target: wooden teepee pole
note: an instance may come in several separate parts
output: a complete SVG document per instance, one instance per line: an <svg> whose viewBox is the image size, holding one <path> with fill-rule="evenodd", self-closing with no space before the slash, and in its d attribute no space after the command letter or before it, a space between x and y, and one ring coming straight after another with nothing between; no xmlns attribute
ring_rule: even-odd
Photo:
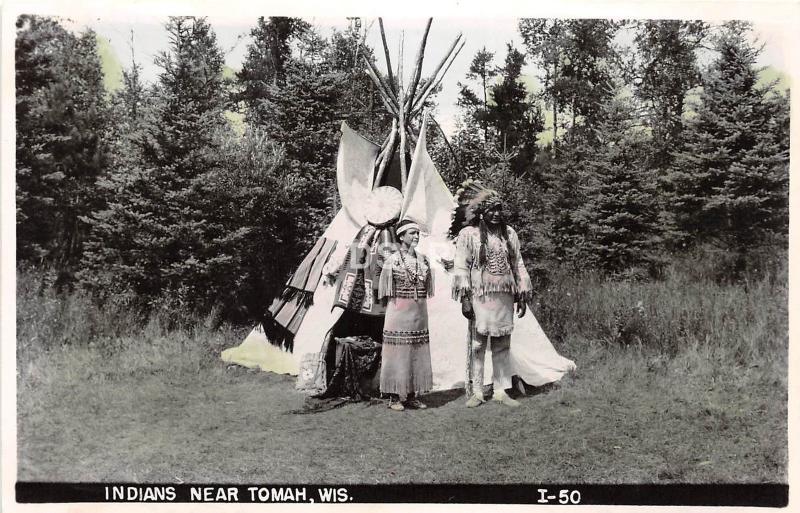
<svg viewBox="0 0 800 513"><path fill-rule="evenodd" d="M461 43L461 48L463 48L462 33L457 36L444 56L435 69L428 82L413 101L412 108L412 112L417 111L423 97L427 97L433 89L435 84L441 81L439 74L443 67L453 55L453 53L459 43Z"/></svg>
<svg viewBox="0 0 800 513"><path fill-rule="evenodd" d="M392 124L392 129L390 133L388 141L385 147L378 156L377 163L378 168L374 183L374 187L380 186L379 185L387 166L390 162L396 144L398 132L398 127L397 120L395 117Z"/></svg>
<svg viewBox="0 0 800 513"><path fill-rule="evenodd" d="M391 107L389 111L396 116L399 113L400 107L395 96L391 92L391 88L386 83L375 66L370 60L366 50L362 45L362 55L367 66L367 71L370 77L376 85L383 100L388 103Z"/></svg>
<svg viewBox="0 0 800 513"><path fill-rule="evenodd" d="M396 95L394 76L392 70L390 55L384 29L382 18L379 17L378 20L380 29L381 37L385 55L386 65L388 73L389 84L391 88L390 91Z"/></svg>
<svg viewBox="0 0 800 513"><path fill-rule="evenodd" d="M403 107L404 103L403 68L402 69L403 57L403 52L404 36L401 31L401 37L398 67L398 102L401 107L399 110L399 124L400 146L399 153L401 173L401 192L405 193L407 179L406 152L407 145L406 136L406 122L405 111Z"/></svg>
<svg viewBox="0 0 800 513"><path fill-rule="evenodd" d="M407 131L407 137L410 141L414 148L414 150L411 150L412 155L415 150L418 143L418 139L410 128Z"/></svg>
<svg viewBox="0 0 800 513"><path fill-rule="evenodd" d="M429 18L417 53L411 79L406 96L405 102L401 104L407 118L410 116L412 105L421 76L423 59L427 39L432 22L432 18Z"/></svg>
<svg viewBox="0 0 800 513"><path fill-rule="evenodd" d="M395 101L385 92L380 84L379 79L375 75L373 71L368 67L367 70L368 74L375 84L378 91L381 99L384 105L389 113L395 116L399 116L398 107Z"/></svg>
<svg viewBox="0 0 800 513"><path fill-rule="evenodd" d="M441 82L455 59L463 48L465 43L462 42L458 49L452 54L452 57L437 80L432 80L431 82L422 95L421 94L416 102L415 100L412 110L412 115L415 115L419 110L423 108L425 100L435 89Z"/></svg>
<svg viewBox="0 0 800 513"><path fill-rule="evenodd" d="M391 131L384 139L380 147L380 151L378 152L382 153L385 149L389 143L390 141L391 135Z"/></svg>

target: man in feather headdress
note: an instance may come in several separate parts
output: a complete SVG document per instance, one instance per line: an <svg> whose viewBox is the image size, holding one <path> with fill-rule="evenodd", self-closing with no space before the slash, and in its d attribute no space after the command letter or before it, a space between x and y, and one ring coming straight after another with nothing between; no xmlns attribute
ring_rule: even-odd
<svg viewBox="0 0 800 513"><path fill-rule="evenodd" d="M456 223L467 224L458 232L454 264L453 297L461 302L463 315L473 323L470 367L473 386L473 393L466 403L467 407L476 407L483 403L483 381L484 359L487 346L491 344L493 371L493 400L515 408L520 403L507 395L506 390L512 387L510 361L510 337L514 327L514 308L520 318L526 313L526 304L532 293L532 283L521 256L519 239L514 229L506 225L503 216L501 198L496 191L484 187L478 182L467 180L457 194L460 212L456 213Z"/></svg>

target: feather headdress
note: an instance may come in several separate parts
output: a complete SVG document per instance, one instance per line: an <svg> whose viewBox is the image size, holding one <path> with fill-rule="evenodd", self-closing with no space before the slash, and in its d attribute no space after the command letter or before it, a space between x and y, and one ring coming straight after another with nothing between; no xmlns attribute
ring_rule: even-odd
<svg viewBox="0 0 800 513"><path fill-rule="evenodd" d="M462 183L456 193L455 197L457 205L450 231L451 236L455 237L462 228L474 224L478 216L489 208L502 203L501 197L498 192L483 185L480 181L469 179Z"/></svg>

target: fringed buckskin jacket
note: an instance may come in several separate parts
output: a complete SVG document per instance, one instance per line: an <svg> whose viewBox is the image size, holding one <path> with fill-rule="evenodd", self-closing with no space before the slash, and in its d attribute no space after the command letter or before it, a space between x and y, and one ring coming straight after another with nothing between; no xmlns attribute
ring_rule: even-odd
<svg viewBox="0 0 800 513"><path fill-rule="evenodd" d="M488 235L485 266L480 266L479 262L480 244L480 229L475 226L469 226L462 229L457 237L454 264L453 299L460 300L465 294L478 297L497 292L505 292L513 295L515 302L531 300L532 294L532 284L520 253L520 245L517 233L513 228L507 226L507 235L513 254L509 256L508 247L502 239L490 233Z"/></svg>

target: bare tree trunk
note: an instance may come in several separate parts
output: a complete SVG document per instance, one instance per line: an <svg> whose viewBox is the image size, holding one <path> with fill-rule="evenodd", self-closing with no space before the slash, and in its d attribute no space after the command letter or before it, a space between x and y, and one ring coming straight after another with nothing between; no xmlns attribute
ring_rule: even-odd
<svg viewBox="0 0 800 513"><path fill-rule="evenodd" d="M576 113L575 102L574 98L573 98L571 111L572 109L572 121L570 129L570 135L571 133L570 140L572 142L574 142L575 133L576 117Z"/></svg>
<svg viewBox="0 0 800 513"><path fill-rule="evenodd" d="M558 102L554 94L552 99L553 117L553 143L554 155L557 155L558 149ZM553 66L554 70L552 81L555 82L555 77L557 76L558 68L556 61Z"/></svg>
<svg viewBox="0 0 800 513"><path fill-rule="evenodd" d="M488 124L486 118L486 114L488 107L488 103L486 81L486 76L487 72L485 66L482 74L483 96L483 102L484 118L482 124L483 124L484 138L484 152L486 152L486 146L488 139ZM485 45L484 50L485 52Z"/></svg>

